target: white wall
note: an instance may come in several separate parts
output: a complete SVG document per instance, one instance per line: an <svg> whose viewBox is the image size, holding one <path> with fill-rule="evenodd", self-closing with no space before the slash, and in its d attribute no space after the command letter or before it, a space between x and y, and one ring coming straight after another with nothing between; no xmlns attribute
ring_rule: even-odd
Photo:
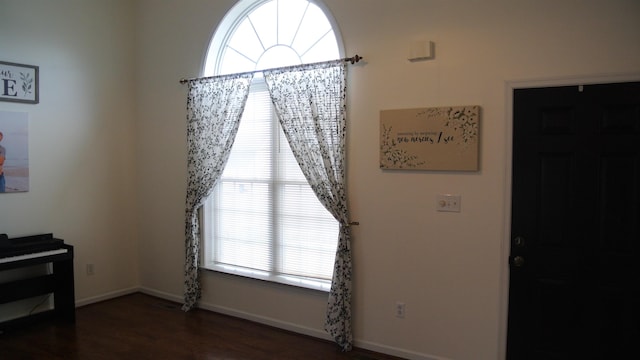
<svg viewBox="0 0 640 360"><path fill-rule="evenodd" d="M139 286L136 230L134 100L133 8L128 1L40 0L0 0L0 60L40 66L40 102L36 105L0 102L0 110L29 113L30 192L0 194L0 231L11 237L51 232L75 247L76 297L79 303ZM88 277L84 269L87 263L94 263L95 275Z"/></svg>
<svg viewBox="0 0 640 360"><path fill-rule="evenodd" d="M640 4L636 1L555 1L325 0L340 26L348 55L360 54L366 62L349 68L349 134L348 157L349 198L354 220L361 222L354 230L354 331L357 344L415 358L496 359L504 354L505 307L503 246L507 246L509 178L508 174L509 144L506 89L508 81L590 76L640 72ZM178 297L182 290L183 222L182 218L185 181L185 86L178 83L179 78L199 75L208 40L220 19L235 1L143 1L138 6L140 82L139 157L141 184L156 184L140 188L141 219L142 285ZM381 171L378 166L379 110L384 109L472 104L482 106L480 171L471 173ZM304 331L321 333L325 308L325 295L212 273L204 273L204 306L302 327ZM411 42L425 38L436 42L436 60L412 64L406 60ZM462 194L462 213L436 213L434 197L439 193ZM394 318L393 306L397 299L406 303L406 319Z"/></svg>
<svg viewBox="0 0 640 360"><path fill-rule="evenodd" d="M353 219L361 223L354 230L354 332L357 345L417 359L497 359L504 354L505 288L504 246L508 246L510 120L507 87L509 81L607 76L618 74L631 78L640 73L640 3L634 0L519 0L487 1L473 0L325 0L340 27L348 56L356 53L365 57L365 62L349 68L349 195ZM210 36L234 0L91 0L0 0L0 60L39 65L41 72L41 104L25 105L0 102L0 109L30 112L31 192L0 195L0 231L15 235L52 231L77 247L76 295L80 300L116 293L139 285L149 292L176 299L182 298L183 245L186 174L185 112L186 88L178 79L199 75ZM468 173L380 171L378 165L378 116L381 109L470 104L482 106L480 171ZM203 277L205 307L253 318L316 335L322 334L326 294L206 272ZM436 60L418 63L406 62L410 43L426 37L436 43ZM439 193L462 194L462 213L436 213L434 196ZM406 319L395 319L392 307L397 299L406 303ZM96 276L84 276L84 264L95 263Z"/></svg>

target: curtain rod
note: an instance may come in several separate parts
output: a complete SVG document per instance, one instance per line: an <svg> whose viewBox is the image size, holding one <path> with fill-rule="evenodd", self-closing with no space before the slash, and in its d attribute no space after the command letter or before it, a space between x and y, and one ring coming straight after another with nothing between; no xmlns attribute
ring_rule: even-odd
<svg viewBox="0 0 640 360"><path fill-rule="evenodd" d="M193 78L187 79L183 78L178 81L182 84L192 81L204 79L210 79L218 77L230 76L237 75L241 75L266 71L275 70L279 70L283 69L292 68L303 65L312 65L310 64L300 64L302 65L297 65L281 67L250 71L232 74L217 75L213 76ZM358 62L364 58L356 54L352 57L348 57L340 59L337 59L354 64ZM320 62L314 64L319 64L328 63L336 60Z"/></svg>

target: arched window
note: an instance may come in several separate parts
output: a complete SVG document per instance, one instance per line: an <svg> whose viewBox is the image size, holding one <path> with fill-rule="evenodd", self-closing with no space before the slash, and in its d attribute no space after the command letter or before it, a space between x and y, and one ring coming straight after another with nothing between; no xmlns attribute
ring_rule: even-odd
<svg viewBox="0 0 640 360"><path fill-rule="evenodd" d="M225 17L216 31L210 44L205 63L204 76L228 74L337 59L343 55L342 44L338 29L327 10L323 8L321 3L307 0L245 0L239 2Z"/></svg>
<svg viewBox="0 0 640 360"><path fill-rule="evenodd" d="M263 77L256 73L233 147L220 181L206 205L203 218L205 233L203 264L205 268L266 280L329 291L338 237L338 223L318 201L297 163L277 119ZM239 2L226 16L214 34L205 62L204 76L228 74L337 59L342 56L341 45L336 27L326 11L318 2L306 0L245 0Z"/></svg>

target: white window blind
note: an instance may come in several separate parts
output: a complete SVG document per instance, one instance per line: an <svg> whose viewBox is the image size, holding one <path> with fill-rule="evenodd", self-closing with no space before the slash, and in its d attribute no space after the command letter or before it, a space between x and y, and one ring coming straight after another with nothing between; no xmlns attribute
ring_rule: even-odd
<svg viewBox="0 0 640 360"><path fill-rule="evenodd" d="M205 243L205 266L223 271L309 287L327 289L332 275L338 236L338 223L316 198L300 169L276 118L268 92L262 78L255 77L230 157L220 181L209 200L208 208L205 212L205 235L208 239Z"/></svg>

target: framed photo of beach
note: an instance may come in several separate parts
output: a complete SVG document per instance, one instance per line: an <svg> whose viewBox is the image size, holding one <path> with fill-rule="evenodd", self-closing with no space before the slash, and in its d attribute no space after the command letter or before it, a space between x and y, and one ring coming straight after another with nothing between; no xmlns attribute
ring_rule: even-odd
<svg viewBox="0 0 640 360"><path fill-rule="evenodd" d="M28 144L28 113L24 112L0 111L0 193L6 193L25 192L29 191L29 167Z"/></svg>

